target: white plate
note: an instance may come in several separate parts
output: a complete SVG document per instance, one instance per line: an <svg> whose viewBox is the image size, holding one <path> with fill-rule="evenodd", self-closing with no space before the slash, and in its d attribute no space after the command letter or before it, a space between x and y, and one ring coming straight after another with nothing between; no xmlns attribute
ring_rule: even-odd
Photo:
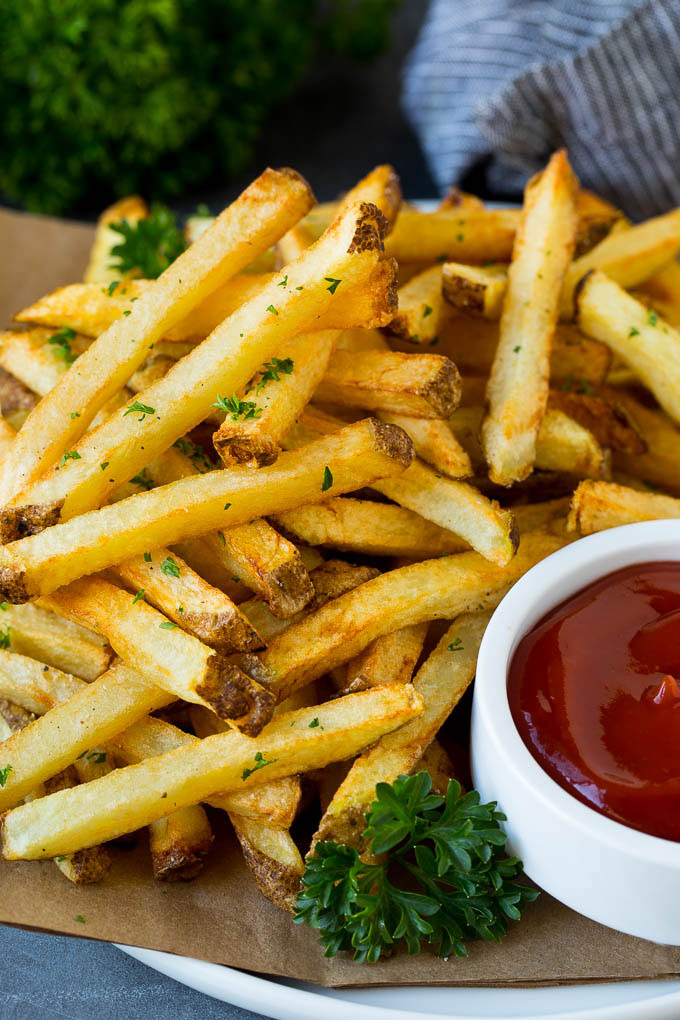
<svg viewBox="0 0 680 1020"><path fill-rule="evenodd" d="M152 950L118 945L119 949L155 970L185 985L214 998L277 1020L349 1020L428 1020L439 1017L455 1020L518 1020L671 1020L680 1018L680 981L642 981L533 989L429 987L399 987L334 990L292 980L260 977L232 968ZM437 206L437 200L426 199L413 202L424 211L433 211ZM499 206L504 203L487 202L487 206Z"/></svg>
<svg viewBox="0 0 680 1020"><path fill-rule="evenodd" d="M281 1020L355 1020L359 1016L363 1020L429 1020L433 1017L445 1017L451 1020L476 1020L480 1018L538 1020L675 1020L680 1016L680 980L599 984L538 989L406 987L334 990L283 979L258 977L232 968L156 951L119 945L119 949L164 975L219 1000Z"/></svg>

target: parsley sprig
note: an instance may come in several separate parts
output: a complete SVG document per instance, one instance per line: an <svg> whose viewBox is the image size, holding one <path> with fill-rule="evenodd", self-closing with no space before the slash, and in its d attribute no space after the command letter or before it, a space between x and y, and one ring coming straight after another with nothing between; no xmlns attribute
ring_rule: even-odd
<svg viewBox="0 0 680 1020"><path fill-rule="evenodd" d="M186 246L182 232L178 227L174 216L170 209L159 203L154 203L148 217L133 224L125 220L110 224L110 228L121 236L122 240L111 249L112 260L111 267L122 273L130 272L148 279L155 279L183 252Z"/></svg>
<svg viewBox="0 0 680 1020"><path fill-rule="evenodd" d="M270 381L279 381L281 373L287 375L293 373L294 363L291 358L280 359L274 356L271 361L263 363L262 374L256 386L255 391L257 395Z"/></svg>
<svg viewBox="0 0 680 1020"><path fill-rule="evenodd" d="M72 364L76 359L79 356L73 352L71 346L71 341L75 339L76 335L75 331L69 327L63 327L47 339L48 344L52 346L52 353L58 359L64 361L67 366Z"/></svg>
<svg viewBox="0 0 680 1020"><path fill-rule="evenodd" d="M212 405L225 413L232 421L244 420L244 421L257 419L261 416L262 410L252 401L241 401L235 393L230 397L225 397L218 395L216 402Z"/></svg>
<svg viewBox="0 0 680 1020"><path fill-rule="evenodd" d="M378 783L375 800L367 814L365 835L373 855L385 855L374 863L364 863L355 848L320 841L308 861L297 903L295 921L318 929L327 958L342 950L354 950L354 960L374 962L403 939L411 956L419 952L422 942L437 944L440 957L467 955L465 942L479 938L499 942L507 932L507 919L519 920L521 904L535 899L539 892L514 882L521 869L521 862L502 853L506 837L499 824L505 817L493 803L483 805L476 790L461 796L461 785L451 780L445 798L431 793L431 780L426 771L409 777L401 776L392 784Z"/></svg>

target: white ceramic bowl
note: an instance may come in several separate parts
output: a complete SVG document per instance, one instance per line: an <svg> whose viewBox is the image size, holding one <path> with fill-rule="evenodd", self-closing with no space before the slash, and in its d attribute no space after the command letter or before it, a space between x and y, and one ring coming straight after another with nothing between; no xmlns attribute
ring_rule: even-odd
<svg viewBox="0 0 680 1020"><path fill-rule="evenodd" d="M648 835L603 816L570 795L545 773L522 741L512 718L507 695L507 671L518 642L550 609L603 575L632 564L659 561L680 561L680 519L633 524L593 535L561 550L532 568L511 590L494 613L483 639L478 660L472 719L472 778L484 801L496 800L507 817L508 849L523 860L526 873L540 887L570 907L611 928L660 943L680 946L680 843Z"/></svg>

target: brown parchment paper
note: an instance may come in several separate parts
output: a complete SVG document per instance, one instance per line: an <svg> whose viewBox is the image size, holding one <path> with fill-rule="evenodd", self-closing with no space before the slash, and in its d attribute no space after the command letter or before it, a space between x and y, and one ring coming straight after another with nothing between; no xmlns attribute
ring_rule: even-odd
<svg viewBox="0 0 680 1020"><path fill-rule="evenodd" d="M51 862L0 864L0 922L55 933L81 936L166 951L262 973L336 986L402 984L407 985L528 985L680 977L680 948L660 946L615 932L578 915L544 894L524 914L501 945L471 944L468 959L440 960L425 950L418 958L400 954L376 965L358 966L346 957L325 961L315 935L265 900L253 884L225 816L211 811L216 840L205 870L196 881L169 885L153 882L144 834L133 851L114 850L114 865L108 878L100 885L77 888L64 879ZM0 210L0 237L3 265L0 274L0 324L8 324L12 313L52 288L81 279L93 233L90 226Z"/></svg>

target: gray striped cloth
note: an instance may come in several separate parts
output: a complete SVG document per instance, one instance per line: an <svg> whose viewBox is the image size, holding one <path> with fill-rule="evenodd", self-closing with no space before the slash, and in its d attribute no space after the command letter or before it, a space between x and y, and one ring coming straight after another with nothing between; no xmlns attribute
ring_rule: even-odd
<svg viewBox="0 0 680 1020"><path fill-rule="evenodd" d="M565 145L583 185L592 188L635 218L648 217L680 203L680 0L433 0L404 72L403 106L421 141L436 182L443 193L471 172L484 173L489 192L506 195L520 192L528 176L540 169L554 150Z"/></svg>

